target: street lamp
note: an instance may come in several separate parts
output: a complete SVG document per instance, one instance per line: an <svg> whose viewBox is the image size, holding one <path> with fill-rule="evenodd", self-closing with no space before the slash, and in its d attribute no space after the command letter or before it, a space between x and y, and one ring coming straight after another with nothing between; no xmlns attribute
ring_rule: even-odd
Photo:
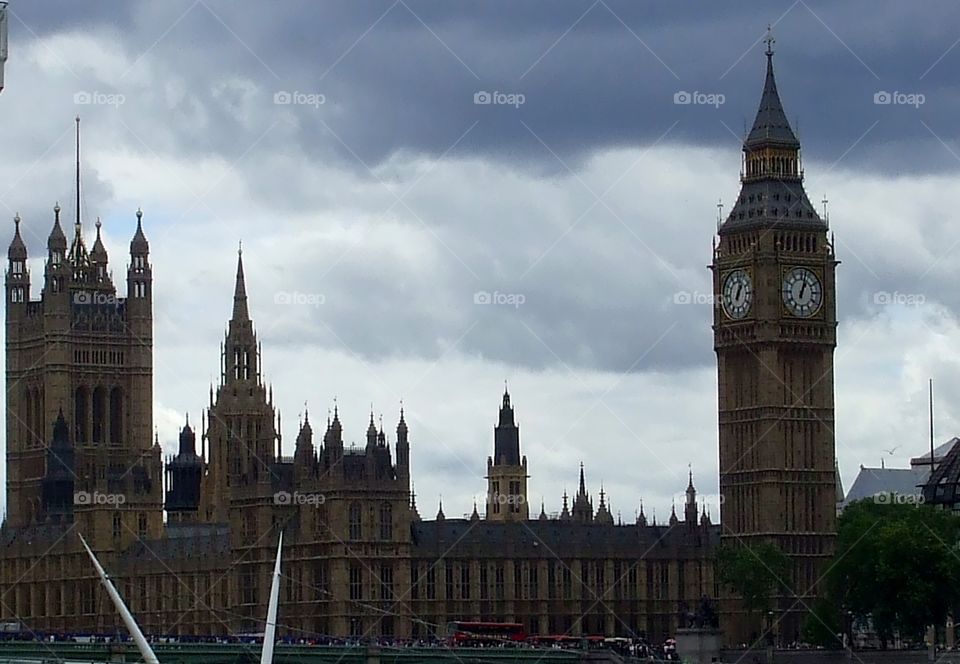
<svg viewBox="0 0 960 664"><path fill-rule="evenodd" d="M846 620L846 630L844 634L845 645L847 649L847 653L848 659L852 657L854 647L853 628L853 616L852 611L849 610L844 613Z"/></svg>
<svg viewBox="0 0 960 664"><path fill-rule="evenodd" d="M773 626L773 617L774 613L772 610L768 610L767 615L767 663L772 664L773 660L774 649Z"/></svg>

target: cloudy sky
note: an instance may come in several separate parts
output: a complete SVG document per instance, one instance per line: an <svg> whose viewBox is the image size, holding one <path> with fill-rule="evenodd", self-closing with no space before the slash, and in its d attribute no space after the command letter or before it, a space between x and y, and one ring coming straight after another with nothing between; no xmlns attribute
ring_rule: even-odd
<svg viewBox="0 0 960 664"><path fill-rule="evenodd" d="M21 215L36 282L56 200L73 216L73 117L83 116L83 214L90 239L93 219L101 217L115 276L121 282L137 207L142 207L155 273L155 416L162 443L170 451L185 412L198 416L218 368L218 346L230 311L237 245L242 239L251 310L264 348L264 368L283 413L284 451L290 453L305 401L316 423L337 398L347 440L362 441L371 404L392 434L401 398L411 427L413 471L421 514L434 514L441 494L447 516L466 513L485 488L484 471L504 380L509 381L529 462L531 500L556 512L564 489L575 490L578 464L584 461L590 491L605 487L615 512L632 521L640 500L662 520L685 487L688 464L717 512L716 379L707 270L720 202L726 211L738 192L740 140L755 111L763 82L765 28L772 23L780 94L803 143L807 191L814 202L826 198L839 255L839 346L836 354L837 454L847 487L861 465L903 465L926 448L926 380L936 380L938 440L960 433L959 214L960 166L960 6L952 2L805 2L706 3L681 9L674 3L601 0L571 3L449 2L423 0L255 3L210 0L124 3L12 0L9 21L10 53L0 105L0 216Z"/></svg>

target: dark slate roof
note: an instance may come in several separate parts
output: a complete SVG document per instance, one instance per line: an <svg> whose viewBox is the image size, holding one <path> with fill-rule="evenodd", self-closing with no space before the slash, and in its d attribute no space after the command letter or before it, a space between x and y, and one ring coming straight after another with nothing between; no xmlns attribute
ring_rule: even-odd
<svg viewBox="0 0 960 664"><path fill-rule="evenodd" d="M841 510L854 501L865 499L872 499L879 494L911 496L916 496L919 490L918 486L925 482L929 471L923 468L869 468L861 466L860 471L841 506Z"/></svg>
<svg viewBox="0 0 960 664"><path fill-rule="evenodd" d="M951 507L960 502L960 445L954 445L938 465L934 469L932 474L922 490L925 504L939 504Z"/></svg>
<svg viewBox="0 0 960 664"><path fill-rule="evenodd" d="M788 229L792 228L807 229L826 229L826 225L820 217L807 196L800 180L771 179L744 182L737 200L721 229L721 233L733 229L740 231L754 226L766 228L774 227Z"/></svg>
<svg viewBox="0 0 960 664"><path fill-rule="evenodd" d="M958 437L954 437L946 442L938 446L934 450L934 465L938 465L956 445L960 440ZM929 467L930 463L930 452L926 453L916 457L911 458L910 462L911 466L925 466Z"/></svg>
<svg viewBox="0 0 960 664"><path fill-rule="evenodd" d="M748 148L770 145L799 148L800 144L791 128L778 93L772 62L772 52L768 51L766 76L760 103L754 123L745 143Z"/></svg>
<svg viewBox="0 0 960 664"><path fill-rule="evenodd" d="M524 557L565 558L582 557L586 551L603 551L605 555L627 558L651 557L656 558L672 556L687 549L691 558L719 543L719 526L689 528L683 523L673 526L654 526L586 524L556 520L529 520L522 522L471 521L466 519L447 519L412 523L413 548L412 555L419 558L486 558L495 559Z"/></svg>

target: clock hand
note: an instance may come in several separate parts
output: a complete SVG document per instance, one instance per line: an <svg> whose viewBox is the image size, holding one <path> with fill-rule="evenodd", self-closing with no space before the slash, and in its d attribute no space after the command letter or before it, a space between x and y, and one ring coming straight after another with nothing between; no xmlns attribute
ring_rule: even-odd
<svg viewBox="0 0 960 664"><path fill-rule="evenodd" d="M735 297L734 298L735 301L739 301L742 292L742 288L743 288L742 284L738 284L738 286Z"/></svg>
<svg viewBox="0 0 960 664"><path fill-rule="evenodd" d="M801 299L804 297L807 285L805 281L802 284L801 289L799 294Z"/></svg>

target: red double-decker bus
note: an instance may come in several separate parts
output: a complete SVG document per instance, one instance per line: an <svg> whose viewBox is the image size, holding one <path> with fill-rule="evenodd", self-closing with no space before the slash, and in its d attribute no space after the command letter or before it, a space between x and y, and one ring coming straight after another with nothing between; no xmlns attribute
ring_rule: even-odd
<svg viewBox="0 0 960 664"><path fill-rule="evenodd" d="M446 638L448 644L453 646L492 645L517 645L525 642L527 637L523 625L518 623L477 622L473 621L452 621L447 623Z"/></svg>

